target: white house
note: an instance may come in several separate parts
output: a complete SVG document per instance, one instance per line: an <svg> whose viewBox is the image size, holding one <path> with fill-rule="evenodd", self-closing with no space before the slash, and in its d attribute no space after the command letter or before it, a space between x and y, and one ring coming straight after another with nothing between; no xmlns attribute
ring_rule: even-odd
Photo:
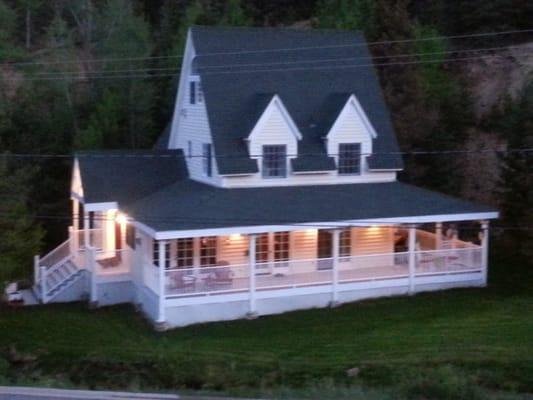
<svg viewBox="0 0 533 400"><path fill-rule="evenodd" d="M496 210L397 182L397 174L403 167L395 135L374 68L368 66L369 52L362 36L358 33L238 28L191 27L188 35L172 121L153 151L106 151L76 154L71 190L73 217L68 240L46 256L35 259L35 291L42 303L88 299L93 306L132 302L161 329L208 321L227 320L337 304L368 298L458 287L487 285L488 221L498 217ZM470 230L457 229L468 221ZM476 223L480 232L471 233Z"/></svg>

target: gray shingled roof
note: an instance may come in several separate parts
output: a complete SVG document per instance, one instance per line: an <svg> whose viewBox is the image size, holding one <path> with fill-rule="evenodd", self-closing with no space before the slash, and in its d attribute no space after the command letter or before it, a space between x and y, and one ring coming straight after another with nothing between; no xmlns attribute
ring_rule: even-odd
<svg viewBox="0 0 533 400"><path fill-rule="evenodd" d="M212 130L215 154L233 156L217 158L218 171L223 174L231 174L257 171L257 163L249 158L244 140L258 118L258 109L262 103L258 96L267 93L278 94L304 137L299 143L299 154L314 154L293 163L301 171L332 168L332 161L326 156L323 138L343 105L342 100L350 94L355 94L378 134L372 146L375 153L397 153L399 150L389 115L374 68L368 66L371 57L362 34L355 32L317 31L302 31L287 29L202 27L196 26L191 28L193 44L197 53L195 68L201 76L210 126ZM370 159L370 167L382 169L401 169L403 165L399 153L383 157L376 155ZM367 65L363 67L352 66L357 63ZM293 51L283 49L302 48L307 48Z"/></svg>
<svg viewBox="0 0 533 400"><path fill-rule="evenodd" d="M139 221L159 231L220 228L226 227L328 222L362 219L384 218L488 212L494 212L491 208L475 204L398 182L382 183L279 187L228 189L214 187L189 180L185 180L167 186L159 191L126 206L125 211Z"/></svg>
<svg viewBox="0 0 533 400"><path fill-rule="evenodd" d="M187 178L187 173L182 150L123 150L119 151L102 151L78 152L75 156L79 163L80 171L84 193L84 203L117 202L121 205L130 203L159 190L168 185Z"/></svg>

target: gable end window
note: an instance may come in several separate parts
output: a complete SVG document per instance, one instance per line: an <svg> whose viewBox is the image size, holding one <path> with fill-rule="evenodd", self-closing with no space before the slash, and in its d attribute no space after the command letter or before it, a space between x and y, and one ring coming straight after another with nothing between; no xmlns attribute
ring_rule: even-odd
<svg viewBox="0 0 533 400"><path fill-rule="evenodd" d="M192 105L196 104L196 86L197 82L193 81L190 82L189 93L189 103Z"/></svg>
<svg viewBox="0 0 533 400"><path fill-rule="evenodd" d="M204 98L202 89L201 82L197 81L190 81L189 84L189 103L192 105L202 103Z"/></svg>
<svg viewBox="0 0 533 400"><path fill-rule="evenodd" d="M285 145L263 145L262 176L265 178L285 178L287 175L287 153Z"/></svg>
<svg viewBox="0 0 533 400"><path fill-rule="evenodd" d="M202 147L202 151L203 155L202 160L203 164L202 165L204 175L211 177L212 175L212 145L207 143L204 143Z"/></svg>
<svg viewBox="0 0 533 400"><path fill-rule="evenodd" d="M361 143L343 143L339 144L338 159L338 173L341 175L361 175Z"/></svg>

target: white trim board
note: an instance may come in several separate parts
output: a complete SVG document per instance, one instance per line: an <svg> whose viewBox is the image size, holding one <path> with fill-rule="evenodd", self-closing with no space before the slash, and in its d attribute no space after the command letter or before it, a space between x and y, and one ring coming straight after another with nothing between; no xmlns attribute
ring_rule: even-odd
<svg viewBox="0 0 533 400"><path fill-rule="evenodd" d="M243 226L189 230L183 230L155 232L155 240L161 240L214 235L223 236L234 234L249 234L282 231L295 231L309 229L324 229L338 227L358 226L365 227L376 225L399 224L417 224L433 222L449 222L496 219L500 214L497 212L482 212L480 213L450 214L419 216L412 216L389 218L384 218L353 220L301 223L273 225Z"/></svg>

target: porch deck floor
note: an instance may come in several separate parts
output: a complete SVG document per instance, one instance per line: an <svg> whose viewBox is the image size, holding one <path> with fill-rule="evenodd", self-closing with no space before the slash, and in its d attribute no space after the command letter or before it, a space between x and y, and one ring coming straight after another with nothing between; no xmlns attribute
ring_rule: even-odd
<svg viewBox="0 0 533 400"><path fill-rule="evenodd" d="M274 270L271 274L257 274L256 279L256 291L288 288L327 285L332 283L332 269L296 273L292 273ZM208 279L208 274L200 274L192 286L178 287L167 286L166 291L167 297L210 294L219 294L240 292L249 290L249 277L237 277L230 282L215 284ZM340 269L338 277L340 284L345 283L370 280L382 280L398 278L406 278L408 274L408 265L393 265ZM449 273L470 272L479 268L458 262L440 265L434 262L428 262L418 266L416 270L416 274L442 274Z"/></svg>

